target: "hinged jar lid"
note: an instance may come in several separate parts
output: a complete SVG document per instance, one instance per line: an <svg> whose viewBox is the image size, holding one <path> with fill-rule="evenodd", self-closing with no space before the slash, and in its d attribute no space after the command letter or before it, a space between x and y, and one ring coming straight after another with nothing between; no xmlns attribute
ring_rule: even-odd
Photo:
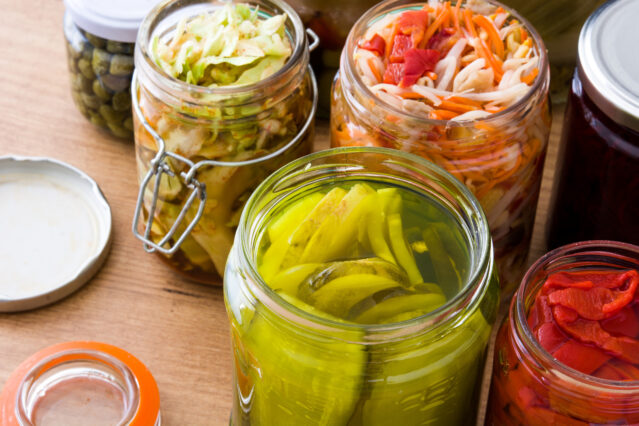
<svg viewBox="0 0 639 426"><path fill-rule="evenodd" d="M639 130L639 38L637 34L637 18L639 18L639 0L613 0L606 3L593 13L584 25L580 35L578 49L578 70L585 92L602 111L617 123L635 130Z"/></svg>
<svg viewBox="0 0 639 426"><path fill-rule="evenodd" d="M26 426L42 424L104 425L151 426L160 425L160 400L158 387L151 373L145 365L131 354L117 347L103 343L78 341L58 344L44 349L31 356L18 366L8 379L0 396L0 424L4 426Z"/></svg>
<svg viewBox="0 0 639 426"><path fill-rule="evenodd" d="M92 34L110 40L121 42L134 43L136 39L139 26L149 10L156 4L159 0L64 0L65 5L73 20L79 27Z"/></svg>
<svg viewBox="0 0 639 426"><path fill-rule="evenodd" d="M28 157L6 156L0 158L0 233L2 240L0 247L0 313L32 309L54 302L72 293L92 278L106 260L111 242L112 219L110 208L96 182L83 172L69 165L53 159Z"/></svg>

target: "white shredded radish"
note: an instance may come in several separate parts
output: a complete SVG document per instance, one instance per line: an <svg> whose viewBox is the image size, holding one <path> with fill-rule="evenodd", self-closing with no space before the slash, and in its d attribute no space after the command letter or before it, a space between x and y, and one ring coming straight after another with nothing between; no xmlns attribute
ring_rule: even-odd
<svg viewBox="0 0 639 426"><path fill-rule="evenodd" d="M410 89L417 93L429 100L433 103L433 105L437 106L441 104L441 100L437 97L435 93L436 89L429 88L417 85L413 85Z"/></svg>
<svg viewBox="0 0 639 426"><path fill-rule="evenodd" d="M504 23L508 16L508 13L500 13L498 14L497 14L494 20L495 26L498 28L500 28Z"/></svg>
<svg viewBox="0 0 639 426"><path fill-rule="evenodd" d="M475 110L473 111L469 111L460 115L457 116L451 119L451 121L469 121L481 119L491 115L489 112L481 110Z"/></svg>
<svg viewBox="0 0 639 426"><path fill-rule="evenodd" d="M428 76L424 76L419 79L418 80L416 84L422 86L431 87L431 88L435 87L434 81L429 77Z"/></svg>

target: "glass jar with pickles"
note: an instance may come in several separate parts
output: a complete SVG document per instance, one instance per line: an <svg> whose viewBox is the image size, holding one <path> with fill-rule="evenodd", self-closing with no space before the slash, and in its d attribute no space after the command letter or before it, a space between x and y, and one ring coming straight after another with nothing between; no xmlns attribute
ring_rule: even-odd
<svg viewBox="0 0 639 426"><path fill-rule="evenodd" d="M404 0L390 0L382 3L367 12L352 29L342 54L340 71L334 85L331 118L331 142L333 146L385 146L417 154L443 167L469 187L479 200L487 215L495 245L495 254L504 295L511 294L525 269L551 121L548 98L549 71L545 48L536 31L517 13L493 1L457 2L454 6L447 2L418 3Z"/></svg>
<svg viewBox="0 0 639 426"><path fill-rule="evenodd" d="M274 173L254 192L242 216L225 275L225 302L230 319L234 361L234 400L231 425L335 424L360 425L475 424L480 382L491 326L495 319L499 294L488 227L481 208L468 189L443 170L417 156L384 148L341 148L319 152L297 160Z"/></svg>
<svg viewBox="0 0 639 426"><path fill-rule="evenodd" d="M162 253L167 262L194 279L219 284L242 209L252 191L274 170L311 150L317 94L315 79L309 67L309 45L301 20L289 6L278 0L259 0L251 3L217 2L192 0L165 2L150 13L142 24L136 47L136 74L132 90L137 163L141 186L133 229L148 250ZM145 231L140 234L137 223L142 214L146 223Z"/></svg>
<svg viewBox="0 0 639 426"><path fill-rule="evenodd" d="M71 83L71 92L74 103L80 112L93 124L120 138L133 139L133 127L131 111L130 85L134 66L133 54L138 28L146 13L152 6L152 2L141 0L118 0L107 2L99 2L88 0L65 0L64 31Z"/></svg>
<svg viewBox="0 0 639 426"><path fill-rule="evenodd" d="M639 424L639 247L619 242L607 241L586 241L561 247L545 255L530 268L511 303L509 313L497 335L492 379L486 425L504 426L515 425L548 425Z"/></svg>

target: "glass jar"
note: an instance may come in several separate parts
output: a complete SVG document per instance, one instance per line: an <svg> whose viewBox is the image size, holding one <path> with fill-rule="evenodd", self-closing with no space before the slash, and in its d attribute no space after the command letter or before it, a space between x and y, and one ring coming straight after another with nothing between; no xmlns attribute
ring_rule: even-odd
<svg viewBox="0 0 639 426"><path fill-rule="evenodd" d="M98 2L86 0L65 0L64 31L70 76L72 98L79 111L93 124L120 138L132 139L133 127L131 112L130 84L134 67L133 52L138 26L153 3L145 0Z"/></svg>
<svg viewBox="0 0 639 426"><path fill-rule="evenodd" d="M546 425L551 424L574 425L605 424L639 424L639 381L622 382L602 379L579 372L559 362L539 344L528 324L528 313L535 302L535 297L549 275L561 271L614 270L639 269L639 247L613 241L589 241L567 245L554 250L542 257L529 269L510 306L509 314L501 326L496 338L493 372L487 415L487 425Z"/></svg>
<svg viewBox="0 0 639 426"><path fill-rule="evenodd" d="M130 425L137 426L161 425L159 392L155 381L149 370L138 360L130 354L114 346L95 342L70 342L51 346L36 353L22 363L9 378L0 397L0 423L5 426L45 426L90 424L94 426Z"/></svg>
<svg viewBox="0 0 639 426"><path fill-rule="evenodd" d="M309 44L301 21L290 6L279 0L260 0L249 3L265 17L284 13L288 16L286 27L294 52L281 70L257 83L243 86L207 87L192 85L167 75L152 59L150 49L153 38L170 36L180 18L186 13L196 14L211 10L227 3L204 0L165 2L148 15L141 27L136 47L136 72L133 89L134 123L137 165L141 186L133 229L136 236L144 241L147 251L159 251L168 263L197 281L220 284L226 261L243 207L251 193L270 173L292 160L310 152L312 145L317 94L315 79L309 66ZM137 224L142 209L147 224L143 234L139 234Z"/></svg>
<svg viewBox="0 0 639 426"><path fill-rule="evenodd" d="M583 27L579 43L579 58L565 115L552 205L549 216L548 243L551 248L577 241L591 239L609 239L639 244L639 142L639 88L636 77L639 72L639 65L628 52L636 48L633 36L636 24L632 18L639 14L639 3L631 1L611 1L598 10Z"/></svg>
<svg viewBox="0 0 639 426"><path fill-rule="evenodd" d="M498 285L493 266L491 241L486 221L478 203L466 188L443 170L416 156L382 148L343 148L322 151L297 160L274 173L254 192L242 216L225 275L225 303L230 320L234 362L234 398L231 424L279 425L286 424L410 425L428 422L447 425L474 424L486 348L498 305ZM377 325L367 325L335 320L303 310L269 287L257 270L258 245L267 224L285 205L301 193L329 185L361 180L406 189L417 195L430 197L454 218L454 225L459 227L470 249L468 277L460 289L441 307L427 314L401 322Z"/></svg>
<svg viewBox="0 0 639 426"><path fill-rule="evenodd" d="M288 2L299 14L304 24L318 35L320 40L320 46L311 54L311 63L317 76L319 93L318 114L324 118L328 118L329 114L332 82L339 67L340 54L349 31L353 25L365 11L381 0L351 0L347 2L336 0L329 1L325 0L289 0Z"/></svg>
<svg viewBox="0 0 639 426"><path fill-rule="evenodd" d="M548 62L542 41L532 27L527 26L540 57L539 75L527 94L515 104L500 112L472 121L450 121L430 119L418 114L407 113L391 105L375 95L364 83L357 72L353 57L357 42L371 25L382 16L409 8L424 5L404 0L385 1L368 11L355 25L351 31L342 54L340 70L334 84L331 114L331 146L383 146L402 150L419 155L443 167L466 185L479 200L487 216L495 248L495 257L499 272L503 295L508 296L513 292L525 269L536 209L551 121L548 98L549 80ZM509 11L517 20L526 23L515 11ZM493 8L500 3L489 1Z"/></svg>

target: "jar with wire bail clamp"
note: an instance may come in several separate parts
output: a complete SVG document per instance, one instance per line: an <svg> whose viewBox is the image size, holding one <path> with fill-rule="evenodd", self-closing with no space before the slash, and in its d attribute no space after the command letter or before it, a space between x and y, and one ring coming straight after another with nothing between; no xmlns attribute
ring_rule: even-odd
<svg viewBox="0 0 639 426"><path fill-rule="evenodd" d="M136 47L136 74L132 88L137 165L141 185L132 232L143 241L147 250L160 252L167 262L192 278L203 282L220 283L227 257L243 207L254 188L274 170L311 150L317 95L315 79L309 65L309 52L318 42L312 31L313 42L310 46L301 21L289 5L279 0L260 0L249 2L166 1L152 11L143 22ZM143 217L144 227L138 225Z"/></svg>
<svg viewBox="0 0 639 426"><path fill-rule="evenodd" d="M465 184L479 200L486 213L495 245L495 255L504 296L511 294L525 269L534 220L551 120L548 97L549 83L549 68L544 44L536 32L518 13L496 2L488 0L451 3L438 1L423 3L401 0L385 1L368 11L352 29L341 58L340 70L334 84L331 117L331 142L333 146L384 146L417 154L443 167Z"/></svg>

